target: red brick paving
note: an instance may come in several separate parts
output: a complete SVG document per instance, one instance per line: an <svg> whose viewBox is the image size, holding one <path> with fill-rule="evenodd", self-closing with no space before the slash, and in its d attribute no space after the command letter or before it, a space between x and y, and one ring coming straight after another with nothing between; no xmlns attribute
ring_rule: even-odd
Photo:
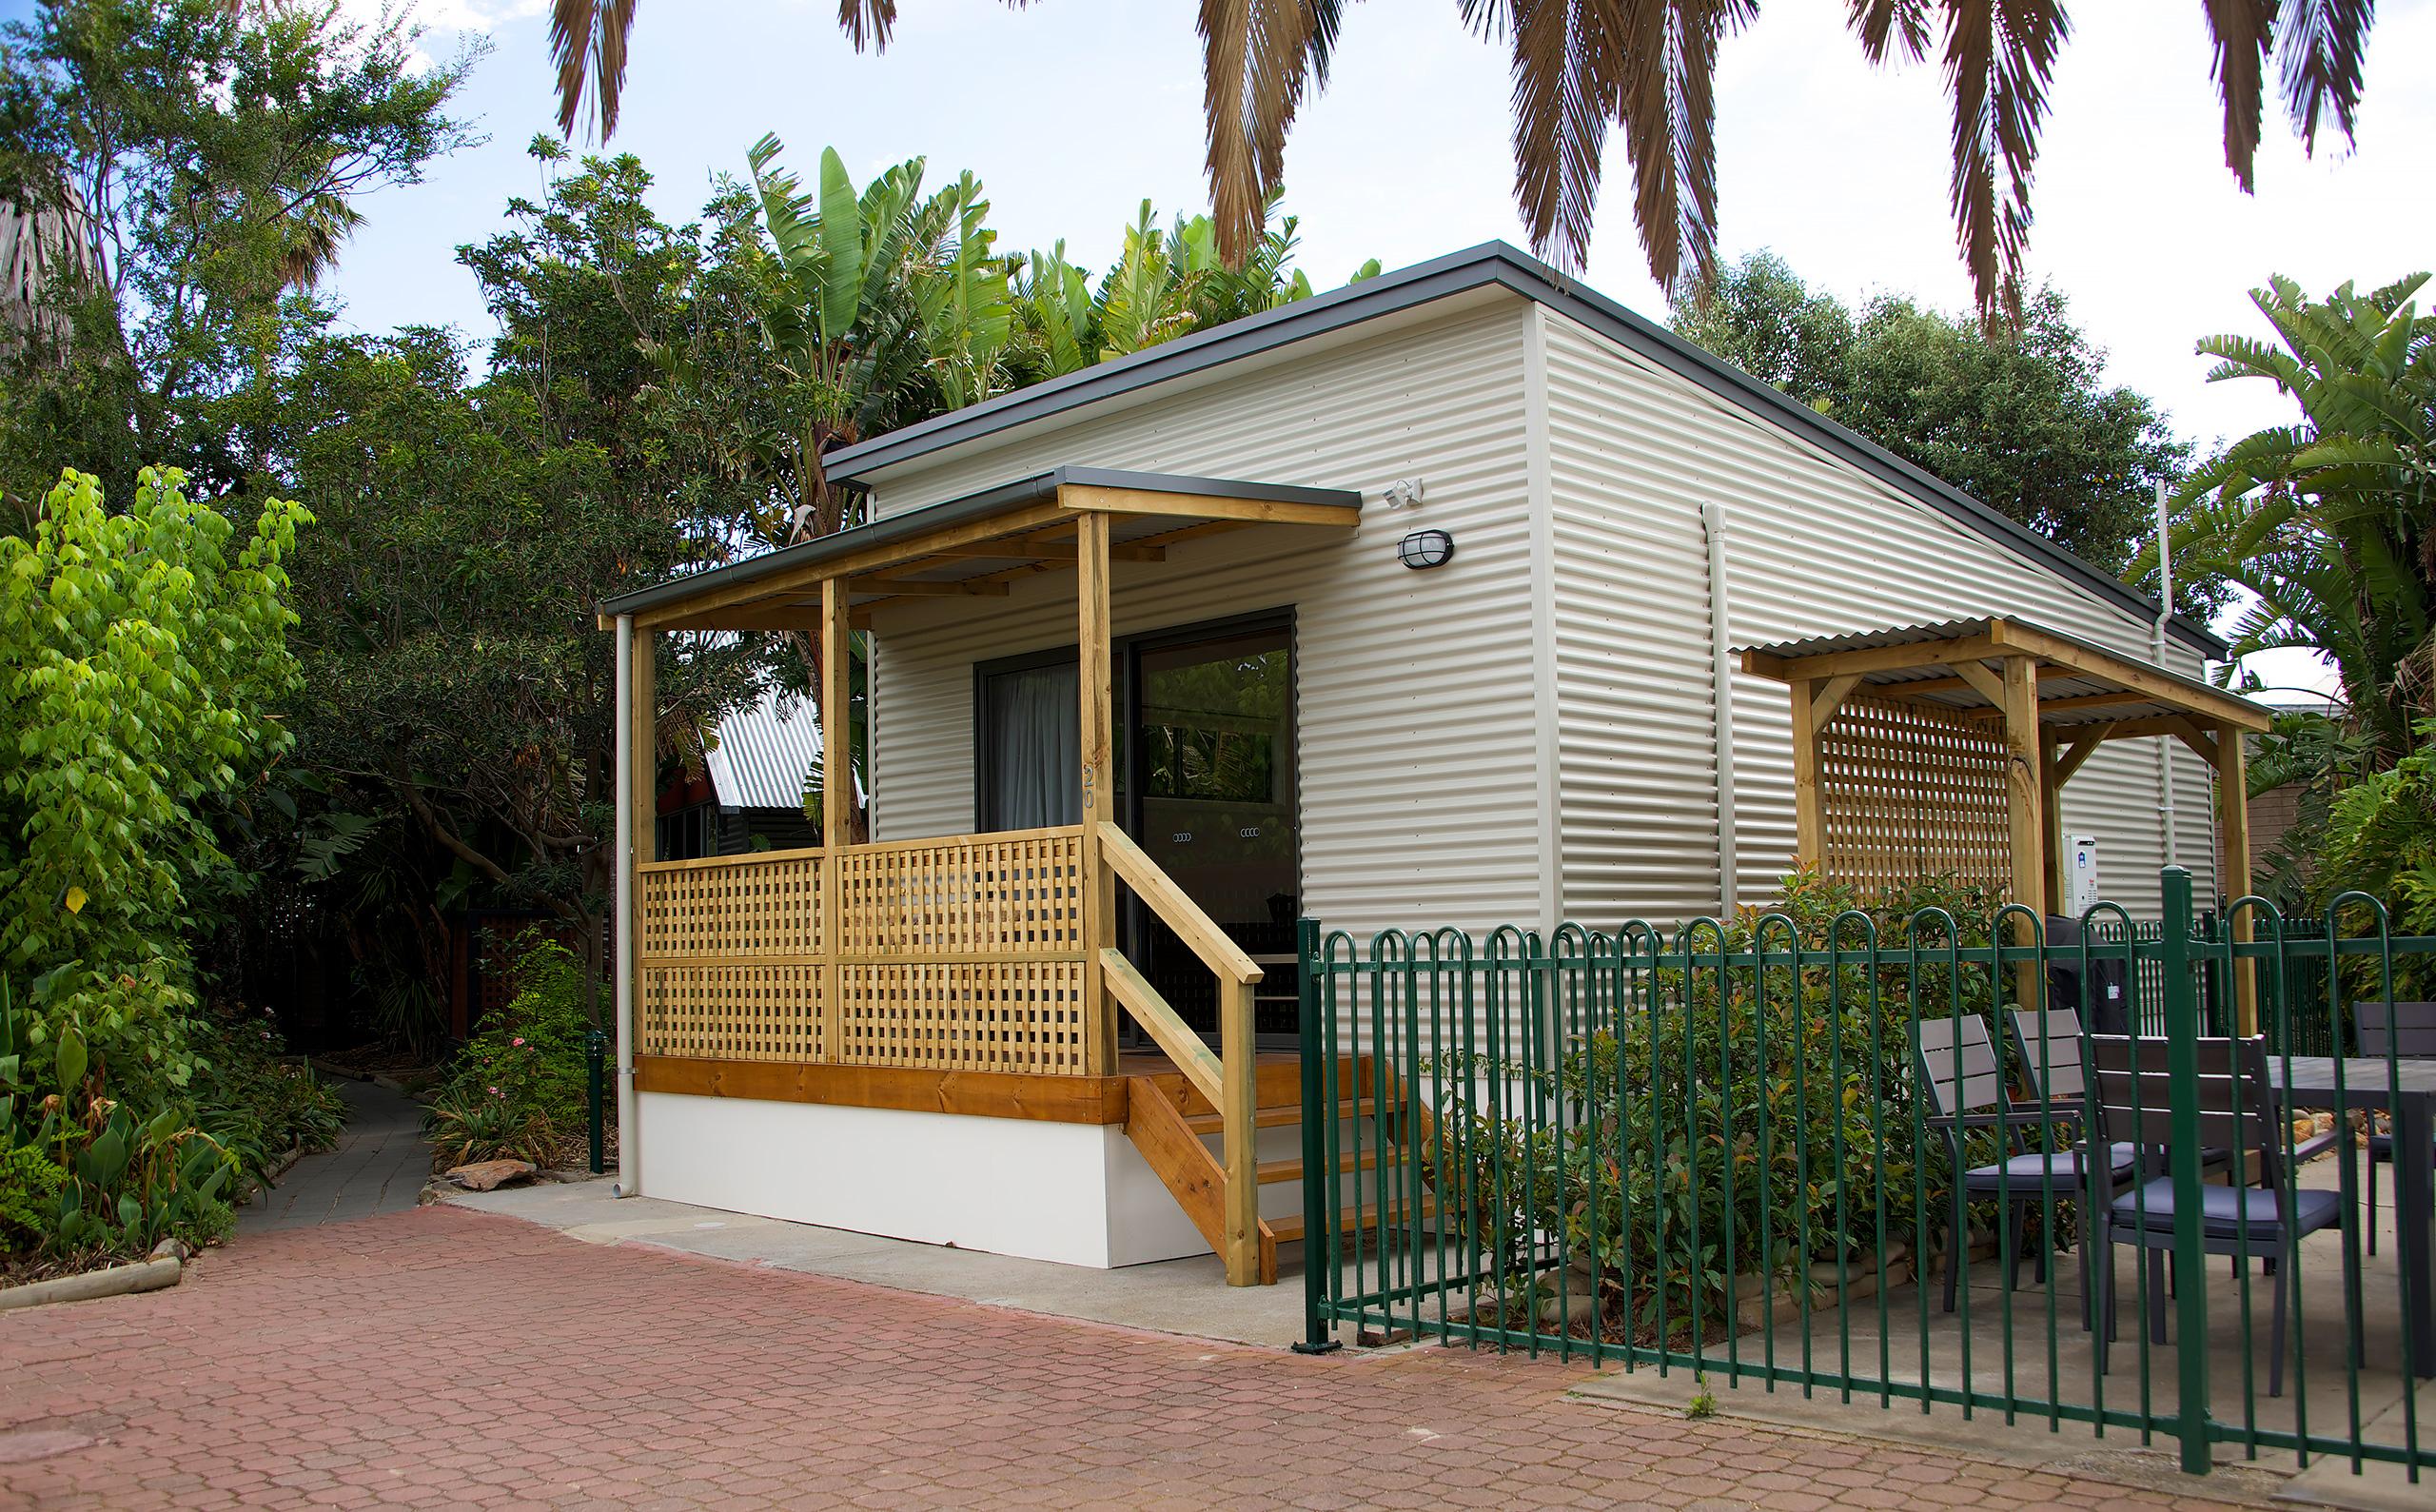
<svg viewBox="0 0 2436 1512"><path fill-rule="evenodd" d="M1005 1505L1197 1508L1214 1503L1337 1507L1660 1505L2134 1507L2202 1504L2097 1482L1717 1421L1699 1423L1564 1400L1579 1367L1441 1349L1318 1359L1040 1317L795 1273L693 1259L644 1247L595 1247L517 1221L441 1208L248 1238L204 1260L171 1291L0 1315L0 1507L630 1505L641 1507Z"/></svg>

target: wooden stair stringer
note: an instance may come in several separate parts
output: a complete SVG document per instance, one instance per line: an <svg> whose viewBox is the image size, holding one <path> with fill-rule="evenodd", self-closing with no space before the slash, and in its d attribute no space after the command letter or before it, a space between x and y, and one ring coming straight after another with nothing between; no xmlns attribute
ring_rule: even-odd
<svg viewBox="0 0 2436 1512"><path fill-rule="evenodd" d="M1188 1123L1182 1109L1158 1082L1148 1076L1129 1076L1125 1132L1214 1252L1225 1254L1225 1172L1220 1163ZM1273 1278L1272 1242L1264 1237L1264 1271Z"/></svg>

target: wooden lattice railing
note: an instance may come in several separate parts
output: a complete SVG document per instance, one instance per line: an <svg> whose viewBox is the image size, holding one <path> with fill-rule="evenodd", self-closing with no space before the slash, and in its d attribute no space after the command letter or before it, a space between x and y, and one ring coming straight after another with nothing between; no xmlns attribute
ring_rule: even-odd
<svg viewBox="0 0 2436 1512"><path fill-rule="evenodd" d="M1079 826L993 835L645 864L639 869L638 1051L645 1055L975 1070L1082 1073L1093 1033L1084 990L1082 845Z"/></svg>

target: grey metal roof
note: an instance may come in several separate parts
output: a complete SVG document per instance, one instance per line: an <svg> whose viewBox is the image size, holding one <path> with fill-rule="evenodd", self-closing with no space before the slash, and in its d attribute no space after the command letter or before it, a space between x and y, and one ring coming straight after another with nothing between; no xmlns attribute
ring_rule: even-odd
<svg viewBox="0 0 2436 1512"><path fill-rule="evenodd" d="M719 723L716 739L705 752L705 768L717 802L723 807L800 810L807 778L819 759L822 746L818 722L809 703L776 688L766 691L757 701L731 712Z"/></svg>
<svg viewBox="0 0 2436 1512"><path fill-rule="evenodd" d="M2122 685L2114 680L2082 674L2051 662L2039 670L2037 684L2042 726L2063 728L2187 713L2189 704L2161 698L2148 701L2111 700L2102 707L2049 707L2053 701L2121 693ZM1736 650L1784 660L1841 653L1934 642L1986 635L1993 619L1980 618L1813 637ZM1862 677L1861 686L1884 689L1959 711L1990 708L1987 698L1968 688L1906 693L1906 684L1951 678L1941 663L1874 671ZM2166 680L2204 700L2240 697L2212 685L2017 617L2004 617L2007 623L2113 660L2135 662L2144 673Z"/></svg>
<svg viewBox="0 0 2436 1512"><path fill-rule="evenodd" d="M1048 472L884 518L836 533L609 599L599 606L599 613L612 617L640 612L708 590L750 583L764 577L909 540L935 529L1055 498L1061 485L1135 489L1150 492L1359 507L1361 496L1355 491L1081 466L1061 466ZM1177 527L1181 517L1142 516L1119 519L1111 535L1116 541ZM939 581L984 574L1006 564L936 565L921 575Z"/></svg>
<svg viewBox="0 0 2436 1512"><path fill-rule="evenodd" d="M839 449L823 460L832 478L861 479L943 448L1472 289L1495 285L1562 311L1640 355L1827 449L1871 475L2153 622L2158 611L2154 601L2058 544L1826 417L1503 242L1490 242L1167 343ZM2169 623L2176 638L2214 658L2226 658L2228 645L2200 622L2177 614Z"/></svg>

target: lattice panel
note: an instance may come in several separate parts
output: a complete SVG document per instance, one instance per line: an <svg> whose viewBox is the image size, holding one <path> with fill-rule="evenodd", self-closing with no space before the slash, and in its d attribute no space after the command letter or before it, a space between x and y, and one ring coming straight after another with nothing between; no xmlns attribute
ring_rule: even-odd
<svg viewBox="0 0 2436 1512"><path fill-rule="evenodd" d="M900 964L846 963L841 969L838 1062L940 1069L1079 1074L1085 1071L1086 1041L1082 962L1078 959Z"/></svg>
<svg viewBox="0 0 2436 1512"><path fill-rule="evenodd" d="M640 948L645 958L717 959L816 956L820 952L821 854L816 851L797 851L655 865L642 871L638 889L642 910Z"/></svg>
<svg viewBox="0 0 2436 1512"><path fill-rule="evenodd" d="M1856 695L1847 700L1819 736L1819 776L1825 837L1824 874L1869 888L1894 887L1925 876L1951 875L1961 881L2009 891L2012 880L2007 749L1999 733L1922 704Z"/></svg>
<svg viewBox="0 0 2436 1512"><path fill-rule="evenodd" d="M843 958L1037 956L1081 950L1083 888L1079 832L1061 830L915 844L854 847L840 855L840 951Z"/></svg>
<svg viewBox="0 0 2436 1512"><path fill-rule="evenodd" d="M638 1037L642 1053L710 1059L813 1062L823 1058L821 1000L824 968L815 961L755 961L714 964L646 963L639 973L640 1004Z"/></svg>

